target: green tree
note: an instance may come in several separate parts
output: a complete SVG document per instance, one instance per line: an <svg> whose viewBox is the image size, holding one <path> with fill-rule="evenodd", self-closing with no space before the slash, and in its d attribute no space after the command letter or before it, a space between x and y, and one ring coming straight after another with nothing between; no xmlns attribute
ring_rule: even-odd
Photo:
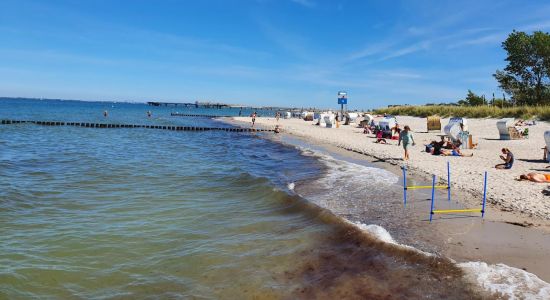
<svg viewBox="0 0 550 300"><path fill-rule="evenodd" d="M463 100L459 100L458 103L459 105L468 106L477 106L484 105L485 103L483 97L477 95L470 90L468 90L468 93L465 99Z"/></svg>
<svg viewBox="0 0 550 300"><path fill-rule="evenodd" d="M507 52L507 56L506 60L508 64L503 71L497 70L493 76L499 81L499 87L512 96L516 103L533 105L550 103L550 34L539 31L536 31L530 35L524 32L519 32L513 31L501 45Z"/></svg>

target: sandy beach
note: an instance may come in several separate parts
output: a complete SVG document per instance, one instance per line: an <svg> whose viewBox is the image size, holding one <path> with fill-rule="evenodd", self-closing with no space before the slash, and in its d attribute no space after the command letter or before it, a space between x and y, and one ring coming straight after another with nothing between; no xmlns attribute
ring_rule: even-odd
<svg viewBox="0 0 550 300"><path fill-rule="evenodd" d="M417 117L397 116L398 123L402 126L407 125L411 127L416 144L412 149L410 161L403 161L403 148L397 146L397 140L388 140L388 144L376 144L373 134L363 134L363 130L356 125L340 126L340 128L322 128L302 119L280 119L278 123L274 118L257 118L256 125L271 128L279 124L284 132L322 144L328 144L359 153L399 166L406 165L409 170L429 175L434 174L443 181L446 180L446 162L450 161L452 176L452 188L473 195L464 199L458 200L466 206L478 206L483 188L483 172L488 171L488 183L487 198L490 210L509 212L505 214L488 214L488 219L503 218L507 221L519 222L528 226L537 224L548 229L550 218L550 198L541 193L549 184L516 181L520 174L535 172L550 173L550 169L545 169L549 164L542 160L544 143L543 132L550 129L550 123L541 122L529 127L530 135L528 139L518 140L499 140L499 134L496 125L497 119L468 119L469 130L473 137L473 142L478 144L476 149L462 151L466 154L473 153L473 157L454 157L434 156L424 152L424 145L438 139L439 132L427 132L426 119ZM514 153L515 161L513 168L509 170L498 170L493 167L502 161L499 157L502 147L507 147ZM250 124L250 117L235 117L234 122ZM442 128L448 123L448 119L441 119Z"/></svg>
<svg viewBox="0 0 550 300"><path fill-rule="evenodd" d="M477 267L488 262L494 272L500 273L496 278L522 278L522 273L497 272L501 263L533 273L548 282L550 278L546 254L550 244L550 200L541 192L549 185L515 180L521 173L550 171L542 160L543 132L550 129L550 124L541 122L529 127L530 139L500 141L495 119L468 120L469 129L478 145L476 149L462 151L467 154L474 153L474 157L454 157L434 156L424 152L424 145L437 138L438 132L427 132L425 119L412 117L397 117L399 124L411 126L417 146L412 149L410 161L404 162L402 149L394 139L387 144L377 144L372 134L363 134L363 130L355 125L343 126L339 128L323 128L301 119L280 119L278 123L274 118L256 118L256 127L272 129L277 124L282 128L283 136L295 137L306 144L327 149L332 153L348 157L353 160L364 160L373 165L387 170L401 177L401 167L406 164L412 181L428 183L435 173L445 183L447 160L451 165L453 202L438 201L438 205L446 206L441 209L455 208L480 207L483 187L483 172L488 171L488 206L484 221L477 217L455 217L437 222L437 226L426 227L429 208L429 190L416 191L416 198L407 209L412 215L412 219L405 220L399 216L403 207L398 195L396 199L390 201L393 212L380 218L375 224L388 228L393 224L406 224L422 230L412 232L413 240L405 238L402 242L436 253L467 265L474 261ZM495 170L494 165L501 162L499 156L501 147L509 147L517 159L512 170ZM250 118L244 117L220 119L238 126L251 126ZM368 204L368 199L349 199L338 206ZM449 120L442 119L442 128ZM344 214L339 215L345 219L350 219ZM332 211L333 207L324 207Z"/></svg>

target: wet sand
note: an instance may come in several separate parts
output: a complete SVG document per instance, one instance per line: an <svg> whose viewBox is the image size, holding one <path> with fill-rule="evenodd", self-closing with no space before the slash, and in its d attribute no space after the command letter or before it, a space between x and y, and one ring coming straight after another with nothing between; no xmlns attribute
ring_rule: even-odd
<svg viewBox="0 0 550 300"><path fill-rule="evenodd" d="M394 212L379 219L378 225L387 228L400 224L414 228L422 228L418 234L412 230L402 236L394 236L397 242L450 258L458 262L479 261L491 264L503 263L510 266L525 270L536 275L543 280L550 283L550 261L547 257L550 246L550 225L546 220L538 219L534 222L530 216L498 210L494 205L489 205L485 219L480 219L479 214L437 215L431 225L428 221L431 190L419 190L409 194L408 206L406 210L407 221L399 215L402 208L402 195L396 194L390 207ZM363 162L389 171L401 177L402 171L399 165L388 163L372 156L356 153L328 143L323 143L318 140L295 134L283 134L277 138L284 142L296 143L293 139L310 146L323 149L339 159L344 159L353 162ZM453 187L452 192L453 201L449 204L444 193L438 194L437 209L462 208L471 203L482 202L479 193ZM408 175L411 182L425 183L431 181L431 176L414 168ZM242 125L242 121L224 120L226 122ZM362 222L361 218L354 217L351 222ZM372 215L367 220L372 223ZM344 219L350 217L341 215Z"/></svg>

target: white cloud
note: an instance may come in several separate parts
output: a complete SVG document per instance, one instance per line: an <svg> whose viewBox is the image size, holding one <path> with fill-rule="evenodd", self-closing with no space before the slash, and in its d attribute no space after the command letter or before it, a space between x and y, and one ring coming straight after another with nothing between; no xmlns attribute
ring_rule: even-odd
<svg viewBox="0 0 550 300"><path fill-rule="evenodd" d="M399 49L391 51L389 54L381 58L381 60L386 60L406 55L416 52L426 50L430 48L431 42L429 41L422 41L420 42L412 45Z"/></svg>

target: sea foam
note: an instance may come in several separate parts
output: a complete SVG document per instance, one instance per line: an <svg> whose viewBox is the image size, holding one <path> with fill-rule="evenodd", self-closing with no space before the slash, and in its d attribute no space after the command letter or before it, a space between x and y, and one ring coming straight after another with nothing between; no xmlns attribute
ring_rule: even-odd
<svg viewBox="0 0 550 300"><path fill-rule="evenodd" d="M535 275L526 271L503 264L490 265L483 262L464 262L456 265L464 270L466 278L483 289L491 293L497 293L509 299L550 299L550 284L542 280ZM357 186L367 181L370 185L374 184L379 187L397 184L398 177L392 173L382 169L370 167L336 159L329 155L302 148L302 154L319 158L329 169L328 174L316 182L327 186L338 187L339 190L349 189ZM405 249L433 257L435 254L423 251L417 248L396 242L388 231L382 226L344 220L360 229L371 237L385 243L391 244L401 249ZM352 192L360 192L356 190Z"/></svg>

